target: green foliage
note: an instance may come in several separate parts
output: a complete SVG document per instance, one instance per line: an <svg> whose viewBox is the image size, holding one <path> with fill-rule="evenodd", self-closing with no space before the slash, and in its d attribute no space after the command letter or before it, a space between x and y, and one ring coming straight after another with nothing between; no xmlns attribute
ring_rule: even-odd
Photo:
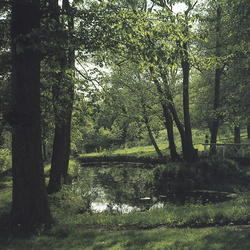
<svg viewBox="0 0 250 250"><path fill-rule="evenodd" d="M93 130L89 133L87 138L84 138L84 143L85 151L88 152L93 152L97 151L99 152L103 150L109 149L116 146L120 144L120 142L122 131L119 127L114 124L113 124L111 128L111 129L106 128L102 127L97 130Z"/></svg>
<svg viewBox="0 0 250 250"><path fill-rule="evenodd" d="M151 185L158 190L163 190L167 191L172 190L176 190L183 191L199 189L208 189L226 191L232 191L234 186L244 181L247 186L247 182L245 174L239 167L237 163L232 160L226 159L214 158L208 159L200 160L192 164L183 162L184 163L172 163L165 165L160 165L156 167L153 171L153 179L150 180L148 184Z"/></svg>
<svg viewBox="0 0 250 250"><path fill-rule="evenodd" d="M214 158L213 158L206 160L202 160L194 164L194 168L196 169L197 177L197 181L198 179L200 183L199 186L203 183L208 186L211 185L218 185L235 184L240 182L244 174L243 172L235 161L228 159Z"/></svg>
<svg viewBox="0 0 250 250"><path fill-rule="evenodd" d="M61 190L58 192L54 194L49 196L51 211L53 211L57 216L57 211L63 211L68 213L69 214L79 214L88 211L90 204L90 196L87 194L91 191L89 189L77 182L77 184L72 183L74 184L71 186L63 186ZM58 223L62 223L59 220ZM57 217L56 215L55 218Z"/></svg>

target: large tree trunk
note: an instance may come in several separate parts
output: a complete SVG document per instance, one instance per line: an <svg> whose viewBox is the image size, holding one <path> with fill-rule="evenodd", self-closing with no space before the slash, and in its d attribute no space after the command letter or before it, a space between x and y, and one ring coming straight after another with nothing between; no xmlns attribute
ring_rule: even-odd
<svg viewBox="0 0 250 250"><path fill-rule="evenodd" d="M12 65L13 69L12 78L12 110L10 122L13 127L12 152L13 193L11 213L11 228L13 233L18 235L30 232L44 225L49 227L52 220L47 200L45 181L43 169L41 143L40 101L40 53L36 45L39 45L39 39L33 35L27 36L32 33L32 29L39 29L40 25L40 10L39 0L35 1L19 1L17 0L12 2L12 16L11 29L12 51Z"/></svg>

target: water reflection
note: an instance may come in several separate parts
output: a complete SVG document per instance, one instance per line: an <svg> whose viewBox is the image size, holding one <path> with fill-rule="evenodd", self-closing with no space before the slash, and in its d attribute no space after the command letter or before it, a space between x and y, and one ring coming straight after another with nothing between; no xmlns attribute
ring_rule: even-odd
<svg viewBox="0 0 250 250"><path fill-rule="evenodd" d="M121 166L123 167L115 166L81 167L79 173L79 178L78 182L80 183L82 188L85 193L86 199L89 199L89 207L92 212L106 212L110 214L118 214L129 213L135 211L143 211L162 207L170 202L175 204L182 205L189 203L197 203L202 204L225 201L231 199L227 194L199 191L186 192L185 190L178 191L158 190L153 190L146 185L146 180L152 170L139 167L134 167L130 164L128 167Z"/></svg>

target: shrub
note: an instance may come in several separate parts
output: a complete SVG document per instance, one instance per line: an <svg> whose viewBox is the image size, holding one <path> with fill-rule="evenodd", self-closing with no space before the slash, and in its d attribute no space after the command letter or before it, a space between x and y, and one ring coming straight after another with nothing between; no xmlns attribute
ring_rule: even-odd
<svg viewBox="0 0 250 250"><path fill-rule="evenodd" d="M160 190L164 191L171 190L190 190L194 188L194 175L193 170L188 164L178 163L169 163L171 164L157 166L153 171L153 181L151 181L151 182L156 190Z"/></svg>
<svg viewBox="0 0 250 250"><path fill-rule="evenodd" d="M60 208L63 212L64 211L69 214L76 214L83 213L89 210L90 206L91 196L92 195L90 191L84 189L84 191L80 185L74 185L70 186L66 186L68 185L63 186L61 190L58 192L49 196L50 203L52 211L55 211Z"/></svg>
<svg viewBox="0 0 250 250"><path fill-rule="evenodd" d="M196 180L200 186L216 184L216 185L221 184L227 185L231 184L235 184L239 183L239 182L243 176L243 173L236 162L232 160L224 158L209 158L211 159L207 159L201 160L195 163L193 167L195 168L196 174Z"/></svg>
<svg viewBox="0 0 250 250"><path fill-rule="evenodd" d="M236 162L229 159L211 158L209 159L200 160L192 164L187 162L175 163L170 163L166 165L159 165L155 167L151 175L150 181L148 181L148 185L152 187L157 190L173 190L186 191L196 189L212 189L214 188L224 190L224 186L231 186L240 183L242 178L244 174L241 170Z"/></svg>

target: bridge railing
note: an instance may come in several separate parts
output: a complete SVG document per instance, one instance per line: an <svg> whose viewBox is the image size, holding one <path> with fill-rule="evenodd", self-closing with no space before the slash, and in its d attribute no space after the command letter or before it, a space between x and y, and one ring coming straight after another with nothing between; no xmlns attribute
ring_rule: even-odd
<svg viewBox="0 0 250 250"><path fill-rule="evenodd" d="M221 155L224 157L243 157L250 156L250 144L234 143L228 143L224 144L216 143L206 143L202 144L204 147L204 153L205 155L209 155L212 152L216 152L217 155Z"/></svg>

